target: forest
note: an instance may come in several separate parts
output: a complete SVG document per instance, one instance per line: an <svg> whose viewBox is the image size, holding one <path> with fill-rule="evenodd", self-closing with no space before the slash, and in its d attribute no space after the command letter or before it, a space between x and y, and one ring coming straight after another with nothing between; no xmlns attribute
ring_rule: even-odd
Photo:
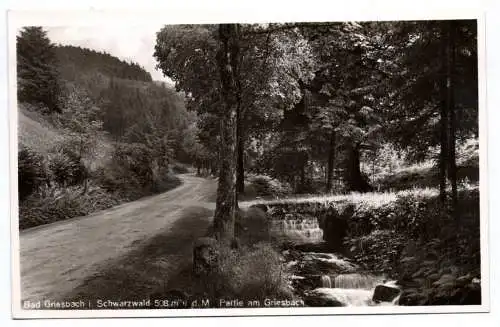
<svg viewBox="0 0 500 327"><path fill-rule="evenodd" d="M194 25L166 26L158 33L155 55L164 74L174 80L177 89L186 93L188 109L198 112L198 140L202 149L211 154L218 182L213 228L214 241L202 241L200 247L221 247L226 258L226 246L239 248L253 226L268 221L260 231L279 225L286 236L293 231L309 239L319 232L330 251L345 252L364 264L364 269L383 273L407 287L402 297L397 297L400 304L480 304L479 276L478 129L477 21L443 21ZM342 288L370 288L381 282L375 279L363 284L366 276L339 274L339 269L327 270L321 278L325 290L303 285L315 278L304 270L304 256L289 254L297 245L283 245L298 279L307 281L294 286L310 305L347 305L359 300L359 295L341 302L337 284ZM221 260L212 279L232 279L225 269L249 257L248 250L231 251L238 259ZM277 281L267 290L268 282L276 277L271 274L256 291L260 298L285 291ZM238 210L238 201L251 198L259 194L251 213ZM266 201L265 196L282 197L282 193L294 194L296 198ZM391 293L391 286L376 287L372 300L378 302L381 288ZM225 294L225 285L212 285L211 294ZM247 293L232 289L239 296L249 298ZM257 268L246 268L242 270L251 275ZM199 258L201 268L207 259ZM273 272L273 263L265 268Z"/></svg>
<svg viewBox="0 0 500 327"><path fill-rule="evenodd" d="M375 180L376 171L405 160L410 164L435 160L439 169L438 177L440 193L443 203L447 197L447 182L451 187L450 197L455 206L457 198L457 145L478 137L476 21L451 22L428 22L307 24L251 25L233 26L227 33L214 26L167 26L159 33L155 55L164 73L175 81L177 89L188 93L188 106L200 113L200 143L223 162L226 184L219 187L230 187L232 170L236 171L236 193L244 193L245 170L260 171L292 185L295 193L313 193L323 179L322 191L331 192L334 179L342 179L341 191L365 192L388 187ZM217 40L224 36L225 44L218 45ZM226 124L212 123L220 120ZM234 162L232 151L237 154Z"/></svg>
<svg viewBox="0 0 500 327"><path fill-rule="evenodd" d="M477 20L449 20L445 21L337 22L195 25L165 25L157 34L154 55L160 71L174 83L173 87L152 80L150 74L138 64L122 61L110 54L77 47L52 44L42 27L25 27L17 37L19 121L19 204L21 229L84 215L177 188L187 173L216 183L216 193L206 196L216 204L205 236L193 241L192 259L159 287L155 276L130 277L130 271L153 269L151 257L161 252L144 252L114 268L108 277L91 281L97 284L126 278L130 285L128 297L176 296L182 300L209 297L216 308L219 298L232 297L248 301L269 298L303 302L308 306L336 306L393 304L406 305L481 304L481 275L479 221L479 152ZM110 295L111 289L94 286L77 290L77 296Z"/></svg>

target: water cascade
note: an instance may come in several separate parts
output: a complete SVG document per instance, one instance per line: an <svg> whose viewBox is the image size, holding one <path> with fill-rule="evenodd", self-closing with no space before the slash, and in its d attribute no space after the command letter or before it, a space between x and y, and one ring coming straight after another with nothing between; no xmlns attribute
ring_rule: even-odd
<svg viewBox="0 0 500 327"><path fill-rule="evenodd" d="M306 242L318 242L322 240L323 236L323 232L319 225L317 218L311 217L306 218L296 219L289 219L271 220L271 224L270 228L272 233L276 235L297 241Z"/></svg>
<svg viewBox="0 0 500 327"><path fill-rule="evenodd" d="M349 289L365 289L369 290L374 288L377 284L381 284L384 280L383 277L379 277L354 273L350 274L342 274L335 277L334 284L334 288Z"/></svg>
<svg viewBox="0 0 500 327"><path fill-rule="evenodd" d="M321 277L321 283L323 288L330 288L332 287L332 283L331 279L328 275L324 275L322 276Z"/></svg>

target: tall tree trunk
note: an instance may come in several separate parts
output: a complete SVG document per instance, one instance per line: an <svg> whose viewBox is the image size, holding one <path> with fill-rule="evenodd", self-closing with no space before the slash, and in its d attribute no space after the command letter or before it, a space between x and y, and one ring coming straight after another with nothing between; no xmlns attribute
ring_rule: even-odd
<svg viewBox="0 0 500 327"><path fill-rule="evenodd" d="M237 117L237 175L236 190L237 194L243 194L244 192L244 142L245 138L244 131L244 126L242 108L238 108Z"/></svg>
<svg viewBox="0 0 500 327"><path fill-rule="evenodd" d="M348 189L351 191L367 192L373 189L369 183L365 180L361 173L360 160L360 155L359 144L354 144L350 146L348 159L347 176Z"/></svg>
<svg viewBox="0 0 500 327"><path fill-rule="evenodd" d="M239 42L239 24L221 24L219 27L219 47L217 55L217 60L221 85L222 111L220 116L221 130L220 153L221 155L214 224L215 235L218 240L224 243L229 243L234 236L234 223L237 204L235 188L236 182L236 156L237 140L236 136L239 95L237 91L237 69L239 66L240 55Z"/></svg>
<svg viewBox="0 0 500 327"><path fill-rule="evenodd" d="M330 138L328 160L327 171L326 192L332 192L333 182L334 165L335 161L336 141L336 135L335 131L332 131Z"/></svg>
<svg viewBox="0 0 500 327"><path fill-rule="evenodd" d="M443 22L441 33L441 56L443 64L442 67L441 87L441 96L442 98L440 108L440 146L439 169L440 193L440 199L442 203L446 202L447 194L446 196L447 179L448 157L449 153L448 148L448 93L447 77L448 75L447 66L448 61L447 54L447 41L444 39L448 36L446 32L447 26L447 22Z"/></svg>
<svg viewBox="0 0 500 327"><path fill-rule="evenodd" d="M447 103L449 118L449 124L448 165L448 178L449 178L452 190L452 207L454 211L456 208L458 199L457 180L456 153L456 123L455 110L454 87L455 48L455 25L453 20L449 20L447 28Z"/></svg>

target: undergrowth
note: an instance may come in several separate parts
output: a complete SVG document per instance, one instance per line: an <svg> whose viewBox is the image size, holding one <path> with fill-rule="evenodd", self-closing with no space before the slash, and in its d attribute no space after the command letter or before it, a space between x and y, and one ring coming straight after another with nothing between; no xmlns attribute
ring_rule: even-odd
<svg viewBox="0 0 500 327"><path fill-rule="evenodd" d="M169 172L167 167L158 171L155 177L148 168L149 164L139 154L117 150L121 156L113 156L110 165L91 171L76 154L69 149L60 147L58 143L46 153L39 153L36 149L21 143L18 156L19 214L19 228L23 229L89 214L122 203L135 200L145 196L167 191L178 186L181 182L179 178ZM140 156L142 161L134 160Z"/></svg>
<svg viewBox="0 0 500 327"><path fill-rule="evenodd" d="M80 216L84 216L93 212L109 208L120 203L120 199L108 193L98 186L89 186L87 190L81 185L64 188L54 187L46 188L36 193L31 195L19 204L19 228L23 229Z"/></svg>
<svg viewBox="0 0 500 327"><path fill-rule="evenodd" d="M202 277L195 290L194 294L212 299L217 303L219 299L237 299L245 301L257 300L262 301L266 298L289 299L293 297L288 281L287 272L281 262L279 253L273 247L270 243L264 242L260 242L249 246L244 245L237 248L231 248L223 245L218 248L218 260L216 269L209 275Z"/></svg>

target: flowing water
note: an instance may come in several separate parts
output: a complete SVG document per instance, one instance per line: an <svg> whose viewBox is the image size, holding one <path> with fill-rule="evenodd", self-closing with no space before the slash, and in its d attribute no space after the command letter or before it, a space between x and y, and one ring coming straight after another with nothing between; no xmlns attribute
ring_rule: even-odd
<svg viewBox="0 0 500 327"><path fill-rule="evenodd" d="M384 282L384 278L379 276L364 275L356 273L350 274L342 274L335 277L334 284L334 288L347 289L367 289L369 290L377 287L375 286Z"/></svg>
<svg viewBox="0 0 500 327"><path fill-rule="evenodd" d="M305 299L306 305L309 299L310 306L362 306L385 305L397 305L398 297L381 302L373 302L374 288L382 284L388 287L398 288L393 282L386 282L385 277L366 273L357 265L339 254L308 251L288 250L284 252L287 262L287 267L293 271L292 284L297 294ZM305 217L295 218L288 215L283 219L271 219L271 232L276 238L290 240L297 244L320 244L323 240L323 232L320 228L317 218L311 217Z"/></svg>
<svg viewBox="0 0 500 327"><path fill-rule="evenodd" d="M324 276L321 276L321 284L322 288L331 288L332 286L332 282L330 277L326 275L322 275Z"/></svg>
<svg viewBox="0 0 500 327"><path fill-rule="evenodd" d="M277 220L271 220L271 224L270 228L272 233L279 237L291 239L295 241L307 243L312 242L318 242L322 240L323 236L323 232L319 225L317 218L303 218L299 219L293 218Z"/></svg>

